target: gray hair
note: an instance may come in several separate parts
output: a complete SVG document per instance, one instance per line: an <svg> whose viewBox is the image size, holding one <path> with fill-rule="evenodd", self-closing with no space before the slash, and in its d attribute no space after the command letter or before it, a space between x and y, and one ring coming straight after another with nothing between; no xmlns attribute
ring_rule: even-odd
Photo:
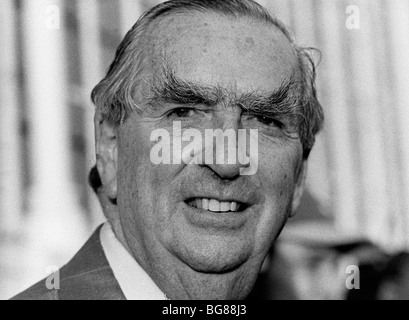
<svg viewBox="0 0 409 320"><path fill-rule="evenodd" d="M312 48L302 48L296 45L295 41L286 27L259 4L251 0L172 0L157 5L142 16L127 34L117 50L115 58L109 69L105 78L93 89L91 97L94 104L105 119L115 126L119 126L126 121L131 112L139 109L133 98L139 83L141 71L147 56L143 54L145 48L143 39L147 29L153 21L160 17L164 17L171 14L195 11L200 12L213 12L230 17L247 17L273 24L285 35L292 45L298 57L300 76L301 115L298 125L303 151L304 158L307 158L309 153L315 142L315 136L322 127L324 117L322 108L317 97L315 85L315 65L311 53Z"/></svg>

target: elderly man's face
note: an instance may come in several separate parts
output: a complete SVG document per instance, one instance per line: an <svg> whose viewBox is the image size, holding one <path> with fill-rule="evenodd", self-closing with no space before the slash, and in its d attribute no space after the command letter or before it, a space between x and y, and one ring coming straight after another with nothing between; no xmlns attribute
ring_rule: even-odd
<svg viewBox="0 0 409 320"><path fill-rule="evenodd" d="M150 106L144 105L141 113L136 112L119 128L117 138L117 158L118 208L122 230L129 250L160 287L172 298L243 298L251 288L268 249L284 224L292 207L299 197L302 183L302 146L296 129L290 118L270 116L266 118L252 110L257 101L252 101L246 106L235 102L246 96L254 97L258 94L271 95L292 77L297 75L297 60L290 43L280 31L272 26L246 19L228 19L219 15L192 13L188 15L176 15L162 19L151 31L150 36L156 41L152 51L150 67L145 69L144 84L136 95L136 100L142 103L153 94L152 82L160 86L165 76L163 72L164 61L173 74L174 85L193 84L205 88L219 88L220 100L214 101L205 97L194 97L191 102L185 87L178 93L181 97L157 97ZM214 163L196 164L154 164L151 159L151 150L159 141L151 141L151 134L157 129L167 129L172 141L174 121L180 121L182 130L198 129L205 138L204 129L248 129L258 129L258 153L252 157L258 162L257 173L250 175L240 175L241 164L218 164ZM183 148L188 142L181 142Z"/></svg>

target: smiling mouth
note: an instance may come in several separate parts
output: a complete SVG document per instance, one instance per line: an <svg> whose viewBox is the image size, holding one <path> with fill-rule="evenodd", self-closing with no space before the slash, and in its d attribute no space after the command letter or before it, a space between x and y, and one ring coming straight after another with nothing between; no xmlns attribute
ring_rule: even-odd
<svg viewBox="0 0 409 320"><path fill-rule="evenodd" d="M195 208L209 211L214 212L240 212L245 210L247 206L243 203L238 202L234 201L220 201L216 199L202 198L192 198L185 201L188 205Z"/></svg>

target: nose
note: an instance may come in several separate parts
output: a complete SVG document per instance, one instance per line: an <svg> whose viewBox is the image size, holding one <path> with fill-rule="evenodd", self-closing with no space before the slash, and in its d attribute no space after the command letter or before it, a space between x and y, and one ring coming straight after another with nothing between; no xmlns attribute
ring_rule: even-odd
<svg viewBox="0 0 409 320"><path fill-rule="evenodd" d="M236 178L240 175L240 169L241 165L239 161L238 152L243 152L239 150L239 130L241 127L241 109L237 107L238 108L225 108L222 110L215 112L212 123L214 127L205 130L205 160L203 165L208 167L222 179L232 180Z"/></svg>

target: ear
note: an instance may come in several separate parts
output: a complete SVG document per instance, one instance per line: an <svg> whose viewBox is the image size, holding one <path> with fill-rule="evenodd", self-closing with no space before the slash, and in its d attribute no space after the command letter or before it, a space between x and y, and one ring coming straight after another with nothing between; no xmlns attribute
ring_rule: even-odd
<svg viewBox="0 0 409 320"><path fill-rule="evenodd" d="M104 190L109 199L114 200L117 198L117 129L112 125L97 111L94 119L95 133L96 153L97 167Z"/></svg>
<svg viewBox="0 0 409 320"><path fill-rule="evenodd" d="M296 211L299 206L304 191L305 183L307 172L307 160L303 158L302 162L298 175L296 183L295 190L293 196L292 205L292 209L290 215L291 218L295 215Z"/></svg>

